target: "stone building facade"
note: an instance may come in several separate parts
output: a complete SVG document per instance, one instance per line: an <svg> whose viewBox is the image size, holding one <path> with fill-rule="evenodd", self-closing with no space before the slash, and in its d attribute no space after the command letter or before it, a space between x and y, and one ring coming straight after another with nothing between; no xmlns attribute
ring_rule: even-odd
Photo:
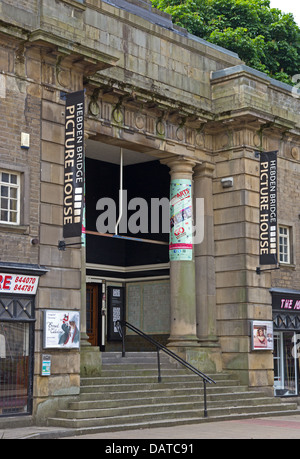
<svg viewBox="0 0 300 459"><path fill-rule="evenodd" d="M119 342L106 342L106 322L100 336L102 312L107 313L109 287L123 287L126 316L205 372L231 371L250 387L275 389L275 395L298 394L297 358L291 366L295 376L284 387L280 385L288 369L282 367L283 357L299 327L296 309L288 310L282 300L300 300L299 250L300 246L299 212L300 146L299 96L292 88L244 65L236 54L208 43L173 25L169 16L153 9L147 1L57 0L2 1L0 32L0 170L1 176L0 273L0 361L2 393L1 417L29 413L40 423L69 399L79 394L81 374L101 374L101 353L118 348ZM192 260L168 261L168 237L155 234L149 239L159 239L161 246L129 241L114 241L96 235L96 204L101 197L113 197L119 186L119 149L125 150L127 186L133 197L139 192L151 197L156 185L160 192L155 197L169 197L170 180L191 181L194 199L203 199L204 234L201 243L194 245ZM83 90L85 94L86 203L87 220L86 247L81 248L81 238L65 240L67 250L59 250L58 243L63 240L65 109L66 94ZM278 151L278 213L280 269L257 272L259 265L259 182L260 152ZM47 311L81 313L81 348L52 348L45 345ZM253 321L274 321L274 350L252 351L249 327ZM16 288L13 292L3 288L13 282ZM22 286L38 284L36 292ZM14 374L13 388L6 374ZM92 312L98 325L90 325ZM13 370L8 363L18 361ZM90 304L96 300L96 313Z"/></svg>

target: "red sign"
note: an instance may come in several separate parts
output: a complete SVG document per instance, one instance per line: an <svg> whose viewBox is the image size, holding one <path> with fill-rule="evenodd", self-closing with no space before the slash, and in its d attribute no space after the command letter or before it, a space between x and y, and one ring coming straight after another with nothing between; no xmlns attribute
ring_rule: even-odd
<svg viewBox="0 0 300 459"><path fill-rule="evenodd" d="M37 290L39 277L36 276L24 275L8 274L0 273L0 292L8 294L27 294L32 295L36 294Z"/></svg>

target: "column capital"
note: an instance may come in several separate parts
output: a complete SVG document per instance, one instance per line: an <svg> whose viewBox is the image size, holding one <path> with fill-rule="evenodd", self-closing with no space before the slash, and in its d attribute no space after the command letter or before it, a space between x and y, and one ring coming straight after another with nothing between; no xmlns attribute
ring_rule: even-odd
<svg viewBox="0 0 300 459"><path fill-rule="evenodd" d="M183 178L192 179L193 173L193 168L196 166L197 162L196 160L194 161L191 159L183 157L179 157L173 156L175 157L168 158L161 160L161 164L167 165L170 169L170 174L172 179L176 179L178 178L185 179Z"/></svg>
<svg viewBox="0 0 300 459"><path fill-rule="evenodd" d="M197 165L196 166L194 169L194 179L205 177L212 178L215 168L215 164L207 161L201 164Z"/></svg>

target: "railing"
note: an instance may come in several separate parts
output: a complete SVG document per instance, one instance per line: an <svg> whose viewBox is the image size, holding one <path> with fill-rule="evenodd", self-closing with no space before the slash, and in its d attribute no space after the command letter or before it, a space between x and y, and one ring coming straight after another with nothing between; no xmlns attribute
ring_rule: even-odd
<svg viewBox="0 0 300 459"><path fill-rule="evenodd" d="M217 384L214 380L197 369L189 363L169 349L140 330L131 324L125 321L121 321L117 320L115 324L122 339L122 357L125 357L126 353L125 346L125 327L126 327L146 340L156 347L157 354L158 374L158 381L160 384L161 380L160 358L159 351L162 351L174 359L185 367L190 370L201 378L202 378L204 387L204 417L208 417L207 408L207 398L206 385L207 383L212 384L212 383Z"/></svg>

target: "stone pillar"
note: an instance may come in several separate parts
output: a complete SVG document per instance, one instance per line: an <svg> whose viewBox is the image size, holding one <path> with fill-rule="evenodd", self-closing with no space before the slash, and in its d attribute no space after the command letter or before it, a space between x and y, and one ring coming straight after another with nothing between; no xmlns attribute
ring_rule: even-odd
<svg viewBox="0 0 300 459"><path fill-rule="evenodd" d="M195 199L200 198L204 199L204 215L202 220L195 223L204 225L203 236L203 240L194 245L195 257L196 288L197 334L201 348L206 367L219 371L222 370L221 353L217 335L216 314L216 282L215 269L214 246L213 196L212 183L214 168L215 167L213 163L206 162L196 166L194 170L194 195Z"/></svg>
<svg viewBox="0 0 300 459"><path fill-rule="evenodd" d="M190 261L180 260L170 261L170 295L171 311L170 336L168 342L168 347L191 363L194 363L194 355L195 347L198 347L198 342L196 330L196 307L195 284L195 264L194 259ZM187 160L174 158L169 160L163 160L162 163L168 165L170 169L171 180L189 179L192 182L194 162Z"/></svg>

